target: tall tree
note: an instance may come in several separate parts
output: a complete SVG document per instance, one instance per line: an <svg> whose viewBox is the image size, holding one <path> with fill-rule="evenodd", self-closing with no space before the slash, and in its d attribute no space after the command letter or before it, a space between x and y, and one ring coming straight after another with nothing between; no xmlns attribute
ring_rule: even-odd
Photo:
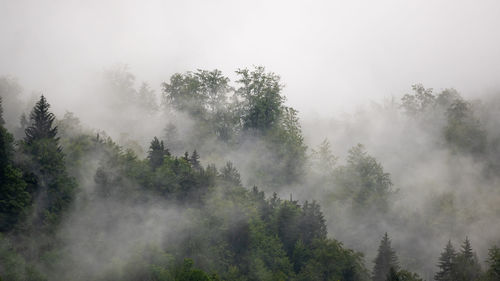
<svg viewBox="0 0 500 281"><path fill-rule="evenodd" d="M457 256L455 264L455 272L456 274L454 280L459 281L470 281L479 280L481 273L481 269L477 259L477 255L473 252L470 241L467 236L463 243L460 251Z"/></svg>
<svg viewBox="0 0 500 281"><path fill-rule="evenodd" d="M23 180L21 171L13 166L12 157L14 151L13 144L13 136L3 127L3 123L0 123L0 232L7 231L11 229L18 221L23 214L30 202L31 198L26 189L27 185ZM2 115L1 96L0 99L0 122L2 119Z"/></svg>
<svg viewBox="0 0 500 281"><path fill-rule="evenodd" d="M170 154L169 150L165 148L163 141L161 141L156 137L155 136L151 142L148 153L148 158L150 166L154 169L158 168L162 165L164 161L164 157L170 155Z"/></svg>
<svg viewBox="0 0 500 281"><path fill-rule="evenodd" d="M24 139L23 150L30 158L29 167L36 177L36 185L33 192L36 200L35 216L38 218L34 221L47 225L52 225L58 222L63 210L67 208L72 201L76 185L74 179L67 174L64 161L64 155L59 144L59 139L57 136L57 127L53 125L55 117L53 113L49 112L50 106L43 94L32 110L30 116L30 125L25 131L26 135Z"/></svg>
<svg viewBox="0 0 500 281"><path fill-rule="evenodd" d="M488 270L486 272L486 280L489 281L496 281L500 280L500 250L497 246L493 246L493 247L489 249L487 262L489 266Z"/></svg>
<svg viewBox="0 0 500 281"><path fill-rule="evenodd" d="M373 275L372 277L373 281L385 281L392 267L396 272L399 268L399 265L395 251L391 248L391 241L387 233L385 233L381 241L378 249L378 253L376 258L374 261L375 263L373 271Z"/></svg>
<svg viewBox="0 0 500 281"><path fill-rule="evenodd" d="M33 142L45 139L52 139L58 142L57 133L57 126L53 126L53 124L55 117L53 113L49 112L50 105L48 103L45 97L42 95L40 99L36 104L30 114L30 120L31 124L27 127L25 131L26 135L24 139L27 144L32 144Z"/></svg>
<svg viewBox="0 0 500 281"><path fill-rule="evenodd" d="M454 266L456 258L456 252L450 240L449 240L446 246L440 256L438 265L439 271L435 274L434 279L437 281L454 281L454 272L455 266Z"/></svg>
<svg viewBox="0 0 500 281"><path fill-rule="evenodd" d="M336 180L342 189L338 198L348 199L352 200L353 205L358 212L375 211L373 210L384 212L388 209L389 197L392 192L392 183L390 174L385 172L382 165L373 157L367 153L363 145L359 144L349 150L347 161L347 165L340 167L336 170Z"/></svg>
<svg viewBox="0 0 500 281"><path fill-rule="evenodd" d="M199 159L200 157L196 150L197 149L195 149L192 154L189 160L193 168L199 170L201 167Z"/></svg>
<svg viewBox="0 0 500 281"><path fill-rule="evenodd" d="M447 142L454 151L470 153L473 155L479 155L485 152L487 141L486 131L482 127L478 118L474 116L474 111L471 104L458 98L454 103L450 105L446 113L447 119L447 124L444 129L444 135Z"/></svg>
<svg viewBox="0 0 500 281"><path fill-rule="evenodd" d="M140 107L148 113L151 114L155 112L159 109L154 91L150 87L148 83L144 82L143 82L140 87L138 91L138 103Z"/></svg>

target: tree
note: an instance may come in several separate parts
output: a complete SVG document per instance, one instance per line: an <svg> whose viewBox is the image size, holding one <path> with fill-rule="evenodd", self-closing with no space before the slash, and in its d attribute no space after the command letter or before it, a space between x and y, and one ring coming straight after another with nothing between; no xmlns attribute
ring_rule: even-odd
<svg viewBox="0 0 500 281"><path fill-rule="evenodd" d="M11 229L16 224L31 201L31 197L27 190L27 186L22 177L22 172L13 165L12 158L14 150L13 145L13 136L3 127L3 123L0 123L0 232L7 231ZM1 96L0 99L0 120L2 120L2 115Z"/></svg>
<svg viewBox="0 0 500 281"><path fill-rule="evenodd" d="M161 141L156 137L155 136L151 142L148 153L148 158L150 166L154 169L158 168L162 165L164 161L164 157L170 155L170 152L164 146L164 145L163 141Z"/></svg>
<svg viewBox="0 0 500 281"><path fill-rule="evenodd" d="M397 274L400 281L423 281L418 274L404 270L400 270Z"/></svg>
<svg viewBox="0 0 500 281"><path fill-rule="evenodd" d="M474 112L471 104L465 101L458 99L449 107L446 113L447 119L447 124L444 129L445 139L450 146L454 151L470 153L473 155L479 155L485 152L487 143L486 132L482 127L479 120L474 116Z"/></svg>
<svg viewBox="0 0 500 281"><path fill-rule="evenodd" d="M53 113L49 112L50 105L48 103L45 97L42 95L40 99L36 104L30 114L30 120L31 124L27 127L25 131L26 135L24 141L29 145L33 144L36 141L47 139L52 139L58 142L57 133L57 126L53 126L53 124L55 117Z"/></svg>
<svg viewBox="0 0 500 281"><path fill-rule="evenodd" d="M229 183L231 183L237 186L241 186L241 180L240 175L238 171L234 166L232 162L228 161L225 166L221 169L220 174L221 178L225 181Z"/></svg>
<svg viewBox="0 0 500 281"><path fill-rule="evenodd" d="M59 139L57 136L57 127L52 124L55 118L53 113L49 112L50 106L43 95L30 113L30 125L25 131L26 135L22 146L23 152L27 154L30 158L28 165L29 169L33 171L36 179L33 198L37 198L36 203L37 205L35 215L36 221L45 225L52 225L58 222L63 210L67 208L72 201L76 187L75 180L67 175L62 149L59 145Z"/></svg>
<svg viewBox="0 0 500 281"><path fill-rule="evenodd" d="M368 155L363 145L359 144L349 150L347 162L347 165L338 168L335 173L336 180L342 189L339 195L340 199L351 199L356 211L376 210L384 212L388 209L389 197L392 193L392 182L389 174L385 172L382 165L373 157Z"/></svg>
<svg viewBox="0 0 500 281"><path fill-rule="evenodd" d="M456 256L456 252L450 240L449 240L446 246L440 256L438 265L439 271L435 274L434 279L437 281L454 281L454 273Z"/></svg>
<svg viewBox="0 0 500 281"><path fill-rule="evenodd" d="M401 107L405 109L405 112L409 115L414 116L417 114L422 113L431 107L435 105L436 98L433 94L433 88L427 88L426 90L422 84L416 84L411 86L415 94L408 94L404 95L402 99L402 103Z"/></svg>
<svg viewBox="0 0 500 281"><path fill-rule="evenodd" d="M302 217L299 223L299 227L301 231L301 239L307 246L311 245L314 239L326 239L327 232L325 220L323 214L320 209L320 205L314 201L311 203L305 201L302 207Z"/></svg>
<svg viewBox="0 0 500 281"><path fill-rule="evenodd" d="M138 102L140 107L148 113L151 114L155 112L159 109L154 91L150 88L149 84L145 82L143 82L140 87L138 93Z"/></svg>
<svg viewBox="0 0 500 281"><path fill-rule="evenodd" d="M398 272L393 268L395 267L391 267L388 274L387 273L387 278L384 280L389 281L401 281L400 276L399 278Z"/></svg>
<svg viewBox="0 0 500 281"><path fill-rule="evenodd" d="M497 246L493 246L493 247L489 249L487 262L489 266L488 270L486 272L486 280L491 281L496 281L500 280L500 250Z"/></svg>
<svg viewBox="0 0 500 281"><path fill-rule="evenodd" d="M199 159L200 157L195 149L192 154L189 160L193 168L199 170L201 167Z"/></svg>
<svg viewBox="0 0 500 281"><path fill-rule="evenodd" d="M469 240L467 236L462 245L461 252L457 255L455 265L455 276L454 280L459 281L470 281L479 280L481 273L481 269L477 259L476 255L473 251Z"/></svg>
<svg viewBox="0 0 500 281"><path fill-rule="evenodd" d="M391 240L386 232L382 239L378 249L378 253L376 258L374 261L375 263L372 276L373 281L385 281L392 267L396 272L399 268L397 257L395 252L391 246Z"/></svg>
<svg viewBox="0 0 500 281"><path fill-rule="evenodd" d="M280 77L273 73L266 73L264 67L257 67L252 71L245 69L240 69L235 72L241 77L237 82L241 84L237 91L239 95L243 97L245 101L244 108L243 125L245 129L254 129L260 131L266 131L272 128L278 121L282 113L283 105L285 98L280 94L283 87L280 83Z"/></svg>

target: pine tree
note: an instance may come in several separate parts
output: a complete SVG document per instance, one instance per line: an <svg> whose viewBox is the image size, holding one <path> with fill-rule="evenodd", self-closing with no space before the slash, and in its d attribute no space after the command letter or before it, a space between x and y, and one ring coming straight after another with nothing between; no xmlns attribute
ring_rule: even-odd
<svg viewBox="0 0 500 281"><path fill-rule="evenodd" d="M28 144L32 144L35 140L49 139L53 139L58 140L57 136L57 126L53 126L53 124L55 117L53 113L49 112L50 105L48 103L45 97L42 95L39 101L37 102L30 115L31 124L25 131L26 134L25 141Z"/></svg>
<svg viewBox="0 0 500 281"><path fill-rule="evenodd" d="M55 118L54 114L48 111L50 106L43 94L31 112L30 117L30 121L31 125L25 130L26 134L22 148L25 153L30 156L30 160L28 164L36 177L36 181L33 192L36 193L33 197L37 197L37 204L34 223L40 223L46 226L57 224L64 209L68 207L72 200L76 186L75 180L67 174L64 159L64 155L59 144L59 139L57 136L57 127L52 125Z"/></svg>
<svg viewBox="0 0 500 281"><path fill-rule="evenodd" d="M225 166L221 169L220 173L222 179L229 183L231 183L237 186L241 186L241 178L239 173L232 163L233 162L228 161Z"/></svg>
<svg viewBox="0 0 500 281"><path fill-rule="evenodd" d="M397 271L399 267L396 254L394 250L393 250L391 246L391 242L387 233L386 232L383 238L378 249L378 253L376 258L374 267L373 272L373 281L385 281L390 270L392 268Z"/></svg>
<svg viewBox="0 0 500 281"><path fill-rule="evenodd" d="M436 273L434 279L437 281L453 281L454 279L454 265L456 257L456 252L450 240L447 244L440 256L438 266L440 270Z"/></svg>
<svg viewBox="0 0 500 281"><path fill-rule="evenodd" d="M26 191L26 184L23 179L21 171L19 169L15 168L12 162L12 156L14 151L13 146L13 136L4 128L2 123L0 123L0 232L7 231L11 229L17 222L29 204L31 200L30 194ZM0 122L2 119L2 115L1 96L0 99Z"/></svg>
<svg viewBox="0 0 500 281"><path fill-rule="evenodd" d="M456 259L455 268L456 275L454 280L459 281L469 281L478 280L481 274L481 269L477 259L476 254L473 252L470 241L467 236L464 242L463 242L461 250Z"/></svg>
<svg viewBox="0 0 500 281"><path fill-rule="evenodd" d="M400 279L398 273L394 268L395 267L391 267L388 274L386 279L384 280L389 281L400 281Z"/></svg>
<svg viewBox="0 0 500 281"><path fill-rule="evenodd" d="M170 152L166 149L165 149L163 141L161 141L156 137L155 136L151 142L150 147L148 153L148 158L150 165L153 169L155 169L159 167L163 164L165 155L166 156L170 156Z"/></svg>
<svg viewBox="0 0 500 281"><path fill-rule="evenodd" d="M183 154L185 155L181 158L183 159L187 162L190 163L190 159L188 151L187 151Z"/></svg>
<svg viewBox="0 0 500 281"><path fill-rule="evenodd" d="M190 161L193 167L193 168L198 169L200 169L201 168L199 159L200 157L197 152L198 151L194 150L191 156Z"/></svg>
<svg viewBox="0 0 500 281"><path fill-rule="evenodd" d="M488 270L486 272L486 280L489 281L496 281L500 280L500 249L496 246L495 246L490 249L489 250L487 262L489 266Z"/></svg>
<svg viewBox="0 0 500 281"><path fill-rule="evenodd" d="M302 240L306 245L310 245L314 239L325 239L327 234L327 230L325 220L323 214L320 209L320 205L314 201L311 203L305 201L302 207L302 217L300 220L300 226L302 234Z"/></svg>

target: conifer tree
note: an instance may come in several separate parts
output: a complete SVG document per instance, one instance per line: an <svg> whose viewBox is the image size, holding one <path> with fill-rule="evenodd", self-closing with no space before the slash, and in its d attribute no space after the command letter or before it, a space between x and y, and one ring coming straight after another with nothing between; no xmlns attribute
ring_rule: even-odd
<svg viewBox="0 0 500 281"><path fill-rule="evenodd" d="M495 246L490 249L489 250L487 262L489 266L488 270L486 272L486 280L489 281L495 281L500 280L500 249L496 246Z"/></svg>
<svg viewBox="0 0 500 281"><path fill-rule="evenodd" d="M25 209L29 204L31 198L29 194L26 190L26 184L22 178L22 174L20 170L14 167L12 162L13 146L13 136L3 127L3 123L0 122L0 232L7 231L11 229L15 225ZM0 99L0 121L2 121L2 115L1 96Z"/></svg>
<svg viewBox="0 0 500 281"><path fill-rule="evenodd" d="M36 104L31 113L30 116L31 125L25 129L26 134L25 141L27 144L31 144L35 141L45 139L51 139L58 140L57 136L57 126L53 126L53 124L55 117L53 113L49 112L50 105L48 103L45 97L42 95L40 99Z"/></svg>
<svg viewBox="0 0 500 281"><path fill-rule="evenodd" d="M385 281L389 273L391 268L397 271L399 267L396 254L394 250L392 249L391 245L391 241L387 233L385 233L378 249L378 253L376 258L374 267L373 272L373 281Z"/></svg>
<svg viewBox="0 0 500 281"><path fill-rule="evenodd" d="M228 161L225 166L221 169L220 173L222 179L230 183L232 183L238 186L242 185L241 184L241 180L240 175L238 171L230 161Z"/></svg>
<svg viewBox="0 0 500 281"><path fill-rule="evenodd" d="M182 157L186 162L190 163L190 159L188 151L187 150L184 154L184 156Z"/></svg>
<svg viewBox="0 0 500 281"><path fill-rule="evenodd" d="M456 253L451 241L449 241L440 256L438 265L439 271L435 274L434 279L437 281L454 281L454 265L456 257Z"/></svg>
<svg viewBox="0 0 500 281"><path fill-rule="evenodd" d="M59 144L59 139L57 136L57 127L53 125L55 118L54 114L49 111L50 106L43 94L31 112L30 117L30 125L25 131L26 135L24 139L23 150L31 159L28 164L36 177L36 183L33 191L37 200L37 204L34 223L41 223L46 226L56 224L59 220L63 210L69 205L72 200L76 186L74 179L67 175L64 160L64 155Z"/></svg>
<svg viewBox="0 0 500 281"><path fill-rule="evenodd" d="M470 241L467 236L464 242L463 241L462 247L460 252L457 256L455 266L455 272L456 274L454 280L457 281L470 281L479 280L481 273L481 269L477 259L476 254L473 252Z"/></svg>
<svg viewBox="0 0 500 281"><path fill-rule="evenodd" d="M193 168L198 169L200 169L201 168L199 159L200 157L197 152L198 151L194 150L191 156L190 161L193 167Z"/></svg>
<svg viewBox="0 0 500 281"><path fill-rule="evenodd" d="M399 277L398 272L393 268L395 267L391 267L388 274L386 279L384 280L389 281L400 281L401 279Z"/></svg>
<svg viewBox="0 0 500 281"><path fill-rule="evenodd" d="M166 156L170 156L170 152L166 149L165 149L163 141L161 141L156 137L155 136L151 142L150 147L148 153L148 158L150 165L153 169L155 169L159 167L163 164L165 155Z"/></svg>

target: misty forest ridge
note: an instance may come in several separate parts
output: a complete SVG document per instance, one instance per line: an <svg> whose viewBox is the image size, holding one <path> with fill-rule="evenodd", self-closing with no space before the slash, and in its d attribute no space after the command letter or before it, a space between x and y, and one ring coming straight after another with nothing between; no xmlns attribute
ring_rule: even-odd
<svg viewBox="0 0 500 281"><path fill-rule="evenodd" d="M315 130L319 145L307 148L296 110L286 105L280 76L259 67L237 70L234 84L218 70L200 70L172 75L162 86L161 103L146 83L135 89L135 77L126 67L118 66L105 72L100 83L103 108L118 108L103 125L118 141L101 128L87 127L73 112L57 118L52 112L48 99L43 95L27 100L22 99L22 88L14 78L0 77L1 110L0 223L0 277L4 280L410 280L499 280L500 252L498 248L500 192L497 186L500 154L499 114L500 98L489 98L483 102L465 100L453 88L438 92L416 85L398 101L394 100L359 113L359 120L336 121L334 128L317 122L305 130ZM351 143L345 157L339 158L332 153L351 140L361 140L368 131L367 145ZM375 153L392 164L389 170L369 152L372 147ZM141 135L148 126L158 130L149 136ZM378 133L369 133L375 124Z"/></svg>
<svg viewBox="0 0 500 281"><path fill-rule="evenodd" d="M62 1L0 0L0 281L500 281L500 0L345 1L225 0L66 0Z"/></svg>

